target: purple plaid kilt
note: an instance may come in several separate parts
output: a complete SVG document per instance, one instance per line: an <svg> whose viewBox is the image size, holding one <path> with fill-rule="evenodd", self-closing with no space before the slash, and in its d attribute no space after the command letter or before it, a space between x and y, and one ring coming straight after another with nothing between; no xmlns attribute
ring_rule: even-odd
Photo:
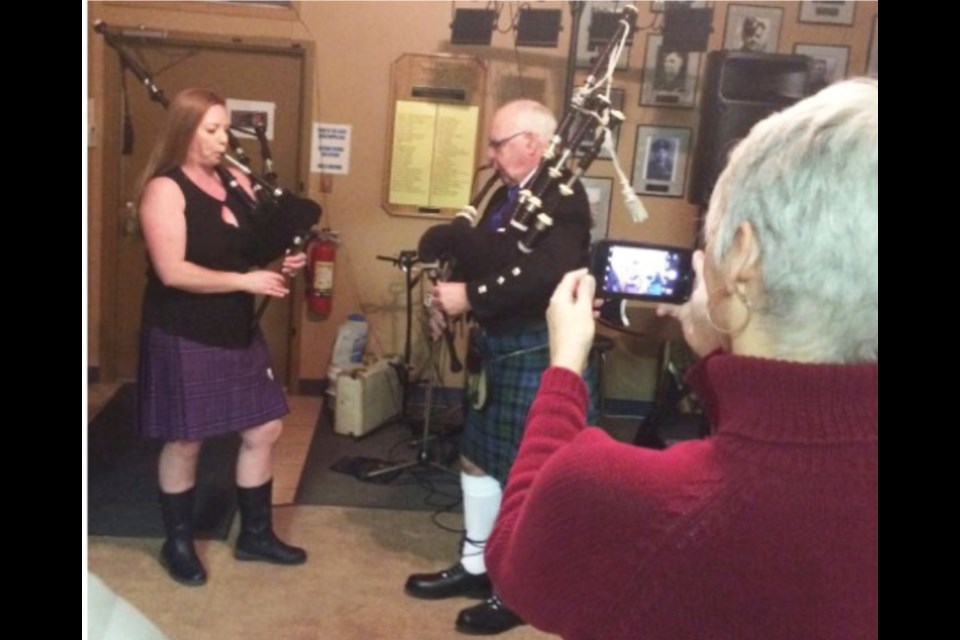
<svg viewBox="0 0 960 640"><path fill-rule="evenodd" d="M497 335L480 332L479 347L483 355L488 399L486 406L480 411L468 406L461 446L461 453L504 486L519 448L528 411L538 391L542 373L549 365L548 331L545 325L539 325L521 332ZM590 390L590 407L588 413L591 423L595 422L597 404L592 369L588 369L584 376Z"/></svg>
<svg viewBox="0 0 960 640"><path fill-rule="evenodd" d="M143 327L141 338L138 389L138 414L140 431L144 436L168 441L185 440L200 440L222 434L240 431L263 424L286 414L288 409L281 385L273 379L269 353L262 335L258 329L248 347L228 348L207 345L172 335L155 327Z"/></svg>

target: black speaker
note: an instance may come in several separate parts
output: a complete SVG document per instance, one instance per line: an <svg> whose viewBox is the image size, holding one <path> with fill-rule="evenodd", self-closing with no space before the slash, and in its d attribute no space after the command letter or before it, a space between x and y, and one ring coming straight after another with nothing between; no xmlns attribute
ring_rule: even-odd
<svg viewBox="0 0 960 640"><path fill-rule="evenodd" d="M689 199L692 203L707 205L716 180L726 164L730 151L747 134L754 124L771 114L787 107L808 95L810 74L807 56L729 51L714 51L708 53L697 145L694 158Z"/></svg>

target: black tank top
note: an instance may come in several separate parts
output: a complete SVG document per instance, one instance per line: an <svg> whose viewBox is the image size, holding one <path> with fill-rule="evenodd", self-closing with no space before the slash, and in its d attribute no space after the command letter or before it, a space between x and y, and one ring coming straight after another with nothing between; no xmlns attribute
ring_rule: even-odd
<svg viewBox="0 0 960 640"><path fill-rule="evenodd" d="M210 345L229 347L241 347L249 344L254 313L254 300L251 294L240 292L201 294L166 286L160 281L152 265L148 265L148 279L143 308L143 325L157 327L172 334ZM186 261L217 271L246 272L254 265L253 259L255 244L249 225L247 208L231 190L227 189L226 201L218 200L204 191L189 179L179 167L163 174L178 184L185 198L186 242ZM230 209L239 224L234 226L224 221L220 215L223 205Z"/></svg>

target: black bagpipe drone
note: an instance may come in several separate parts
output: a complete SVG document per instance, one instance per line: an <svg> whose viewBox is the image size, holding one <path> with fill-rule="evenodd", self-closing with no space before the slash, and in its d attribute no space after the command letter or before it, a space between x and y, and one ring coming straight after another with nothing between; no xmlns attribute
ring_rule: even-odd
<svg viewBox="0 0 960 640"><path fill-rule="evenodd" d="M433 226L424 233L418 245L418 257L423 264L436 263L438 273L456 272L458 281L494 272L519 273L519 269L510 270L510 266L532 253L554 225L551 212L555 211L561 198L573 197L575 184L585 173L604 147L609 150L622 185L622 193L629 213L638 222L647 216L618 163L612 145L612 132L624 121L624 115L611 107L610 92L615 67L635 27L637 11L633 5L625 5L620 13L616 30L593 65L582 86L576 89L537 168L522 190L509 213L509 224L503 232L495 232L474 226L480 217L477 209L500 178L495 172L481 188L468 206L457 213L452 222ZM445 337L454 355L452 334L448 331ZM477 265L482 265L483 274L470 272Z"/></svg>
<svg viewBox="0 0 960 640"><path fill-rule="evenodd" d="M480 261L488 265L494 263L502 268L532 252L553 226L552 214L561 199L574 195L574 184L584 175L603 148L612 131L624 121L624 115L611 107L610 92L615 67L635 26L637 11L633 5L625 5L620 13L617 30L595 62L581 87L576 89L538 166L509 212L509 223L505 233L492 233L473 226L479 218L477 208L498 179L496 173L486 182L468 206L457 213L452 222L431 227L422 235L418 248L419 257L423 263L451 260L458 265L468 265ZM627 183L622 191L628 208L635 219L644 217L638 199ZM626 178L620 171L622 183Z"/></svg>

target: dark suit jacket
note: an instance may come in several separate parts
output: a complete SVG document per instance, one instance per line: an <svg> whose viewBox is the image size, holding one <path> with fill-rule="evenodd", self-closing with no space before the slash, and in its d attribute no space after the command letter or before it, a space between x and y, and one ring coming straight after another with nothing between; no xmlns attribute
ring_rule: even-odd
<svg viewBox="0 0 960 640"><path fill-rule="evenodd" d="M507 196L507 187L501 187L492 197L476 229L477 241L469 255L465 252L461 255L462 275L467 284L467 293L476 318L487 329L499 331L526 324L543 322L545 310L555 287L566 272L588 265L591 219L589 203L583 186L577 181L572 196L560 196L556 186L549 189L544 199L545 203L556 202L549 213L553 219L553 225L530 254L521 253L516 247L521 234L512 230L502 233L484 230L486 219L497 209Z"/></svg>

